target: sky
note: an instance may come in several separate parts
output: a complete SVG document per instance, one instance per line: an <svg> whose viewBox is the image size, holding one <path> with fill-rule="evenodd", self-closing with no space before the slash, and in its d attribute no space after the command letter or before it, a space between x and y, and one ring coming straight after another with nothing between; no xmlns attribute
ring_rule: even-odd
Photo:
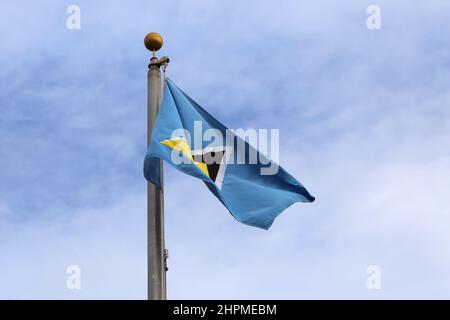
<svg viewBox="0 0 450 320"><path fill-rule="evenodd" d="M155 30L164 36L164 46L158 54L171 57L167 75L206 110L230 128L280 128L280 164L307 187L316 198L314 204L294 204L279 216L268 232L238 223L201 182L165 165L165 219L166 245L169 250L168 299L450 299L450 197L450 3L446 0L433 0L417 3L405 0L389 1L265 1L127 1L45 1L19 1L0 3L0 258L0 299L146 299L147 272L146 227L146 182L142 173L146 146L146 73L150 55L143 45L144 34ZM66 26L68 5L79 5L81 12L81 29L70 30ZM381 30L369 30L366 25L369 5L378 5L381 10ZM81 290L70 290L66 285L69 265L79 265L81 272ZM370 265L378 268L379 287L368 286Z"/></svg>

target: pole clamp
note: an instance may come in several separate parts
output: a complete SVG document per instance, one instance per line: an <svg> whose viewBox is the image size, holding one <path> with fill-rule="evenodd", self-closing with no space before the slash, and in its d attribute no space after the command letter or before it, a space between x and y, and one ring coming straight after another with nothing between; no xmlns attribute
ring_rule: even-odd
<svg viewBox="0 0 450 320"><path fill-rule="evenodd" d="M152 57L148 66L150 68L158 68L162 67L164 71L165 70L170 60L167 56L164 56L159 59L155 57Z"/></svg>
<svg viewBox="0 0 450 320"><path fill-rule="evenodd" d="M168 269L168 265L167 261L169 257L169 253L168 249L164 249L164 255L163 253L164 263L164 268L166 272L170 269Z"/></svg>

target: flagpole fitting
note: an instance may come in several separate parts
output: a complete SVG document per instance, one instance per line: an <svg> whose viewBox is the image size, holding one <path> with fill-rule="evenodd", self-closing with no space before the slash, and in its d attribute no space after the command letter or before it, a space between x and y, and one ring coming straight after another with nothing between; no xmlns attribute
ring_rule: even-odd
<svg viewBox="0 0 450 320"><path fill-rule="evenodd" d="M165 73L165 70L167 67L170 60L167 56L164 56L159 59L155 56L156 57L152 57L149 64L149 68L153 68L151 67L158 68L158 69L162 67L162 68Z"/></svg>
<svg viewBox="0 0 450 320"><path fill-rule="evenodd" d="M152 58L150 59L149 68L161 68L161 66L165 72L165 68L166 69L169 62L169 58L165 56L164 56L159 59L156 56L156 51L160 50L161 49L163 44L163 40L162 36L158 33L154 32L150 32L145 36L144 40L144 44L147 49L152 52Z"/></svg>
<svg viewBox="0 0 450 320"><path fill-rule="evenodd" d="M155 57L155 52L162 48L163 43L163 39L162 36L158 33L154 32L150 32L145 36L144 41L145 46L149 51L153 52L153 57Z"/></svg>

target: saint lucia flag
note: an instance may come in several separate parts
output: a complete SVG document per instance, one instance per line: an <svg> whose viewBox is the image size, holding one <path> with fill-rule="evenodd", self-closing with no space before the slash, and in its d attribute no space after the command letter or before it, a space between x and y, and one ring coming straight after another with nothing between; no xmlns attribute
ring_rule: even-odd
<svg viewBox="0 0 450 320"><path fill-rule="evenodd" d="M267 229L271 226L275 218L285 209L296 202L314 202L313 198L301 183L276 164L276 170L272 170L274 165L267 156L259 152L240 137L228 129L209 114L167 78L165 85L162 102L160 108L152 134L150 143L144 164L144 176L151 182L159 187L161 185L159 173L159 159L163 159L181 171L202 180L210 190L223 204L238 221L251 226Z"/></svg>

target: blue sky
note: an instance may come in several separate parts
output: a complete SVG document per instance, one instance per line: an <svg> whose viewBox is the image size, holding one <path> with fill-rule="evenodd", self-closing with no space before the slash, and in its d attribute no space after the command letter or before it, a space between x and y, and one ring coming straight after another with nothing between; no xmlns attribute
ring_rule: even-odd
<svg viewBox="0 0 450 320"><path fill-rule="evenodd" d="M160 54L171 58L168 74L173 81L213 115L230 128L280 128L281 165L304 184L317 200L312 204L297 204L284 211L268 232L237 223L201 182L166 166L166 240L170 253L168 280L168 298L285 298L289 299L328 298L450 298L450 203L448 199L450 175L450 2L437 0L413 4L409 1L279 1L255 1L238 2L186 1L120 1L36 2L18 1L0 4L0 153L0 298L101 298L146 298L146 184L142 174L146 140L146 76L149 54L142 44L146 32L159 31L166 41ZM82 290L73 291L66 289L66 266L77 263L82 269ZM366 28L366 8L373 3L381 7L382 29L374 32ZM66 29L66 7L73 3L81 7L81 30ZM381 269L381 290L367 290L367 266L378 265Z"/></svg>

